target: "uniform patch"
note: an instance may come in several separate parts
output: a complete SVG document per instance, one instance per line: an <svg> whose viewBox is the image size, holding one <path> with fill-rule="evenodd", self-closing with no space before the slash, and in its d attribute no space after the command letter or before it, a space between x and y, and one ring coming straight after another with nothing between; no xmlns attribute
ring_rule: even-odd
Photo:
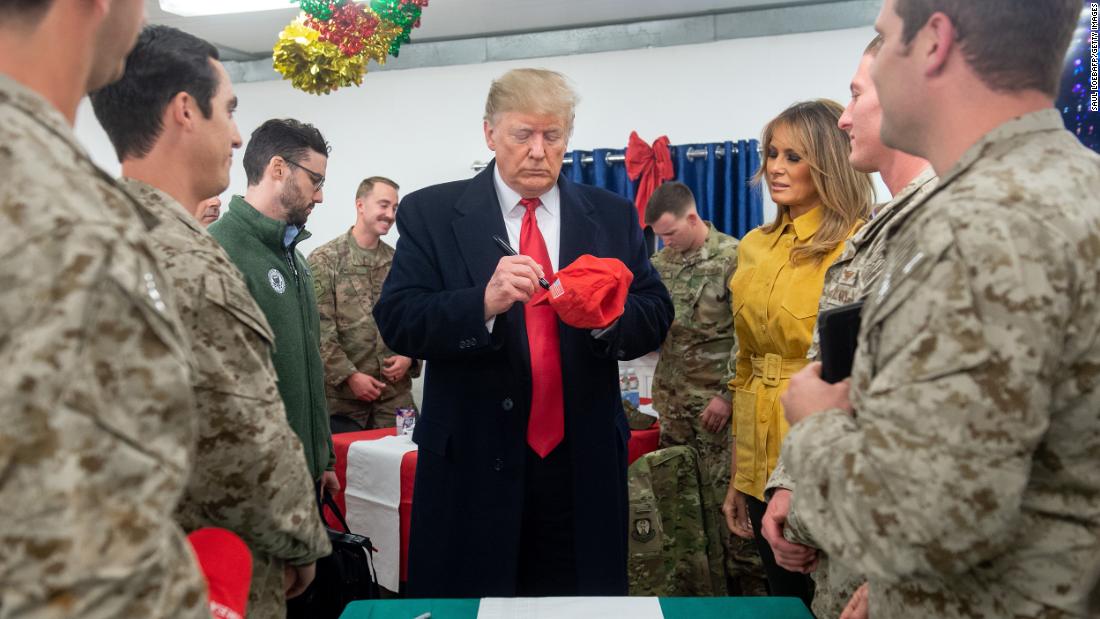
<svg viewBox="0 0 1100 619"><path fill-rule="evenodd" d="M856 284L860 270L851 266L847 266L841 270L841 273L838 284L845 286L852 286Z"/></svg>
<svg viewBox="0 0 1100 619"><path fill-rule="evenodd" d="M146 272L144 275L144 279L148 296L153 302L155 307L159 312L164 313L167 308L157 287L155 278L152 273Z"/></svg>
<svg viewBox="0 0 1100 619"><path fill-rule="evenodd" d="M657 533L652 525L652 521L648 518L635 518L631 535L636 540L643 543L652 540Z"/></svg>
<svg viewBox="0 0 1100 619"><path fill-rule="evenodd" d="M924 258L924 252L918 249L916 237L910 236L896 241L896 247L890 248L884 268L885 273L878 290L876 303L881 303L896 283L910 274L913 270Z"/></svg>
<svg viewBox="0 0 1100 619"><path fill-rule="evenodd" d="M286 289L286 281L283 275L277 269L273 268L268 271L268 280L270 285L275 292L282 295Z"/></svg>

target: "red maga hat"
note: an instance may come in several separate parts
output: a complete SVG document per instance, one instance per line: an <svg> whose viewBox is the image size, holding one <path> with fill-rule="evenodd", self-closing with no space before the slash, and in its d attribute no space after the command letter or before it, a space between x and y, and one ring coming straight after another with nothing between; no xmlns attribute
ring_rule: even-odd
<svg viewBox="0 0 1100 619"><path fill-rule="evenodd" d="M614 258L600 258L586 254L556 273L556 280L549 290L540 291L530 302L534 304L550 303L562 322L573 327L587 329L607 328L622 315L633 275L623 262Z"/></svg>
<svg viewBox="0 0 1100 619"><path fill-rule="evenodd" d="M211 613L214 619L244 619L248 599L252 573L252 556L248 546L236 535L228 530L217 528L201 528L188 535L188 539L206 579L208 587L208 597Z"/></svg>

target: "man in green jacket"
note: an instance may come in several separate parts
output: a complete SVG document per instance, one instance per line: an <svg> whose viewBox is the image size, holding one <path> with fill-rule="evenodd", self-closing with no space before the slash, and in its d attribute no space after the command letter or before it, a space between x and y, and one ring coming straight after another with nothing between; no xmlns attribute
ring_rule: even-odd
<svg viewBox="0 0 1100 619"><path fill-rule="evenodd" d="M313 126L290 119L269 119L253 132L243 157L248 184L245 196L234 196L225 215L208 228L243 274L249 289L276 334L273 356L279 387L290 425L301 439L312 478L333 494L340 488L332 469L335 463L325 399L324 372L319 350L319 321L311 274L304 257L296 249L297 244L311 235L303 227L315 204L321 202L329 148L320 132Z"/></svg>

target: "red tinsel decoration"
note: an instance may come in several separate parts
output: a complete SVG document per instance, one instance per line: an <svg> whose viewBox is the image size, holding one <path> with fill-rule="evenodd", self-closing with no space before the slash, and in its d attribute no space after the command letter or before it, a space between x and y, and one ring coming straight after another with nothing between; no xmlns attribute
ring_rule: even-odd
<svg viewBox="0 0 1100 619"><path fill-rule="evenodd" d="M320 20L312 17L306 24L320 33L320 40L336 45L345 56L354 56L362 53L367 40L374 34L380 21L365 5L354 2L350 2L341 6L335 7L330 20Z"/></svg>

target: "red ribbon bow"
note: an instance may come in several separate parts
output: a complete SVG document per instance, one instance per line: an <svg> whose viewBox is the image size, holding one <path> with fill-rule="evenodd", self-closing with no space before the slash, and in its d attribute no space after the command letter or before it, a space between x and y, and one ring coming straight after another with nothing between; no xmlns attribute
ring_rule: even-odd
<svg viewBox="0 0 1100 619"><path fill-rule="evenodd" d="M661 136L650 146L639 137L635 130L631 132L625 155L625 162L627 173L631 180L640 180L634 203L638 211L640 227L645 227L644 214L649 198L659 185L674 178L674 173L669 146L668 136Z"/></svg>

